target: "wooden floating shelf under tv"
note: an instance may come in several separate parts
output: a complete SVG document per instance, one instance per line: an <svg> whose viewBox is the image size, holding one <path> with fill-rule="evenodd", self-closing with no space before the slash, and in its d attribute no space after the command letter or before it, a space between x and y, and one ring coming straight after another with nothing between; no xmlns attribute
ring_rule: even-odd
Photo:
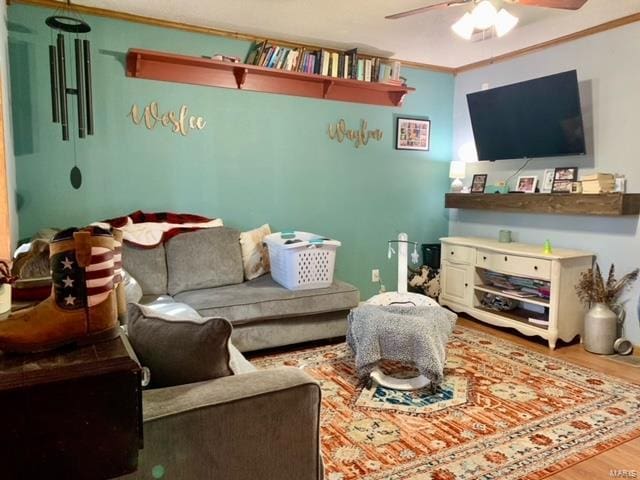
<svg viewBox="0 0 640 480"><path fill-rule="evenodd" d="M640 194L607 193L599 194L555 194L545 193L529 194L521 193L499 194L481 194L447 193L445 197L445 208L496 210L507 212L553 214L607 216L640 215Z"/></svg>
<svg viewBox="0 0 640 480"><path fill-rule="evenodd" d="M405 86L330 77L321 75L296 72L190 56L138 49L130 49L127 54L126 73L129 77L254 91L385 106L401 106L406 95L416 89Z"/></svg>

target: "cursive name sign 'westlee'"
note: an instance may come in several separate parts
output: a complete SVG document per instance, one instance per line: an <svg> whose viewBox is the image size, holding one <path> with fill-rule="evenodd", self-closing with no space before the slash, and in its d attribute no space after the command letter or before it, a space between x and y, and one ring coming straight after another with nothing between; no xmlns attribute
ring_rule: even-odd
<svg viewBox="0 0 640 480"><path fill-rule="evenodd" d="M330 139L336 139L340 144L346 138L353 142L356 148L366 145L371 137L379 142L383 138L383 133L380 129L372 130L367 130L368 124L366 120L361 120L361 125L359 130L347 129L346 123L344 119L340 119L335 125L331 124L329 125L328 134Z"/></svg>
<svg viewBox="0 0 640 480"><path fill-rule="evenodd" d="M128 115L132 120L134 124L138 125L144 120L145 127L150 130L155 128L159 124L163 127L170 127L172 132L185 136L193 129L201 130L205 127L207 122L202 117L189 115L187 106L183 104L178 112L170 111L163 113L159 112L158 102L152 102L143 109L142 113L137 105L133 105Z"/></svg>

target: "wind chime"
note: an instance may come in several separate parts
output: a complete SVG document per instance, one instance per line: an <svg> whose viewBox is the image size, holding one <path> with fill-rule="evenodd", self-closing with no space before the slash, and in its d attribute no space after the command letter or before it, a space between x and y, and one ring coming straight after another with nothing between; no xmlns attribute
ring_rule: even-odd
<svg viewBox="0 0 640 480"><path fill-rule="evenodd" d="M50 28L58 31L55 44L49 46L52 118L52 122L61 124L63 141L69 141L69 115L67 99L68 94L77 96L78 137L83 138L94 133L92 96L91 57L90 41L79 36L91 32L91 27L83 20L72 16L70 0L67 0L65 15L54 15L47 18L45 22ZM73 39L75 62L75 89L67 86L66 44L70 44ZM72 169L70 177L73 187L77 189L81 184L81 173L76 163ZM65 42L65 33L69 38Z"/></svg>

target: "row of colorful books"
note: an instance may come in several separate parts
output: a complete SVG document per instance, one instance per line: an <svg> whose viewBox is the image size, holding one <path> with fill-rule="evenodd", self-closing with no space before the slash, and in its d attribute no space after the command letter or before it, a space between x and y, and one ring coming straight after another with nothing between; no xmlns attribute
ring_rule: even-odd
<svg viewBox="0 0 640 480"><path fill-rule="evenodd" d="M322 75L337 78L352 79L369 82L378 82L391 84L402 85L403 81L400 76L401 63L397 61L386 61L379 58L359 55L356 48L343 52L297 47L287 47L270 43L267 39L253 44L245 62L247 64L290 71Z"/></svg>

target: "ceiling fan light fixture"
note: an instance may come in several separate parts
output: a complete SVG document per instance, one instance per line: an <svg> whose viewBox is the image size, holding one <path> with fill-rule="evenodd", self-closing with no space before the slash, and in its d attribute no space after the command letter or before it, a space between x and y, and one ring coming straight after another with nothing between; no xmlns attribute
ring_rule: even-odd
<svg viewBox="0 0 640 480"><path fill-rule="evenodd" d="M451 26L451 28L457 35L466 40L470 40L473 34L475 27L473 16L467 11L460 19Z"/></svg>
<svg viewBox="0 0 640 480"><path fill-rule="evenodd" d="M483 0L476 5L471 14L475 28L480 30L484 30L494 25L497 17L497 11L493 4L488 0Z"/></svg>
<svg viewBox="0 0 640 480"><path fill-rule="evenodd" d="M505 35L513 29L518 23L519 19L515 16L511 14L503 8L496 14L495 25L496 34L499 38Z"/></svg>

